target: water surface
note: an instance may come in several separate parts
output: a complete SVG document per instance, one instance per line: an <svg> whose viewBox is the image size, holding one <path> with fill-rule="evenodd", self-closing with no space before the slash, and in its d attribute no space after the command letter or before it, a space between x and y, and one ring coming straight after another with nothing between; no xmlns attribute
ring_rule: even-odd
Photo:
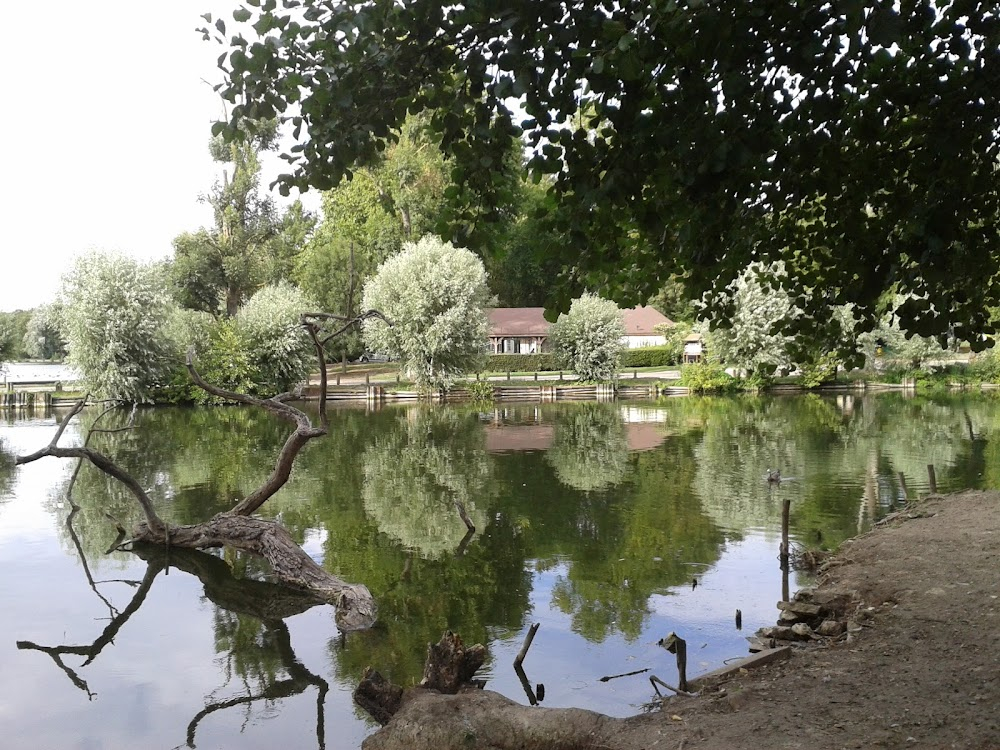
<svg viewBox="0 0 1000 750"><path fill-rule="evenodd" d="M902 498L897 474L903 471L910 493L926 492L926 464L935 464L940 490L1000 486L997 401L980 396L909 397L889 394L876 397L686 398L665 401L504 406L496 409L399 407L372 412L347 407L333 412L331 435L307 447L288 486L265 506L329 571L369 586L380 605L380 622L373 631L341 635L329 607L314 607L269 582L260 562L230 553L106 552L117 536L109 515L127 526L137 518L133 499L91 467L82 467L71 491L80 508L71 518L67 491L77 464L49 458L0 477L0 716L5 748L175 748L356 747L375 727L349 696L368 664L404 686L419 681L426 645L448 628L488 647L488 686L524 704L529 698L510 664L531 622L542 624L524 666L530 685L545 683L545 706L584 706L620 716L633 713L652 697L647 674L675 682L674 658L656 644L672 630L687 638L691 675L746 652L745 634L774 621L782 582L776 559L782 499L790 497L795 544L831 547L867 527ZM228 507L263 480L288 430L285 425L253 410L165 408L141 411L129 432L96 435L91 443L126 465L150 491L165 519L194 523ZM49 441L57 418L2 414L0 435L9 450L28 453ZM478 529L470 539L453 505L461 500ZM599 677L647 668L649 673L601 683ZM776 486L763 480L768 468L793 479ZM73 424L63 439L79 443L81 427ZM734 628L735 609L743 610L743 633Z"/></svg>

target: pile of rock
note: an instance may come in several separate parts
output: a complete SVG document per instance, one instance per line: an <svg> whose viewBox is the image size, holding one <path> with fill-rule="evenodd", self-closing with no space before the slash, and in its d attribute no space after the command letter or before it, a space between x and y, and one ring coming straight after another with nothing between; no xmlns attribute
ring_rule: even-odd
<svg viewBox="0 0 1000 750"><path fill-rule="evenodd" d="M796 593L791 601L781 601L777 603L780 614L776 626L761 628L749 639L751 652L808 641L839 637L846 632L846 622L849 610L857 604L851 594L829 591L823 591L807 588Z"/></svg>

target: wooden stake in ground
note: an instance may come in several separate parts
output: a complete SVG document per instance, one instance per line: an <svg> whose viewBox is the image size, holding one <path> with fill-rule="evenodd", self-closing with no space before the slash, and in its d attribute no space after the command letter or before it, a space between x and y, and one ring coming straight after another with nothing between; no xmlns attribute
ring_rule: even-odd
<svg viewBox="0 0 1000 750"><path fill-rule="evenodd" d="M928 464L927 467L929 483L929 487L931 494L937 494L938 490L937 488L936 477L935 469L933 464Z"/></svg>

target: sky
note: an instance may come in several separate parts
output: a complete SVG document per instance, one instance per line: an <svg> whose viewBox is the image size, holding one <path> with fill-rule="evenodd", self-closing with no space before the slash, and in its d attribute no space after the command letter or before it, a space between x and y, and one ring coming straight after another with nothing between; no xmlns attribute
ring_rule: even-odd
<svg viewBox="0 0 1000 750"><path fill-rule="evenodd" d="M91 249L117 250L143 260L169 257L174 236L212 223L211 211L199 200L221 173L221 166L212 162L207 147L212 122L224 116L223 102L208 84L222 80L215 63L224 48L196 33L206 11L229 20L236 0L99 0L50 0L41 15L35 3L8 3L4 9L4 32L0 52L4 108L0 120L0 310L29 309L54 299L62 276L75 257ZM265 164L264 186L276 176L282 164L276 160Z"/></svg>

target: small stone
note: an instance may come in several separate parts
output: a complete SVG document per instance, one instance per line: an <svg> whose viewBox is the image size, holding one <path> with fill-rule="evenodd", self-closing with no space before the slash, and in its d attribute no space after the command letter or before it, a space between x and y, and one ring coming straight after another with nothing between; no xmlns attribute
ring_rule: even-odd
<svg viewBox="0 0 1000 750"><path fill-rule="evenodd" d="M816 631L819 635L823 636L832 637L841 635L845 629L844 623L836 620L824 620L818 627Z"/></svg>
<svg viewBox="0 0 1000 750"><path fill-rule="evenodd" d="M791 627L792 633L797 637L803 639L808 639L812 637L813 633L812 629L806 623L797 623Z"/></svg>

